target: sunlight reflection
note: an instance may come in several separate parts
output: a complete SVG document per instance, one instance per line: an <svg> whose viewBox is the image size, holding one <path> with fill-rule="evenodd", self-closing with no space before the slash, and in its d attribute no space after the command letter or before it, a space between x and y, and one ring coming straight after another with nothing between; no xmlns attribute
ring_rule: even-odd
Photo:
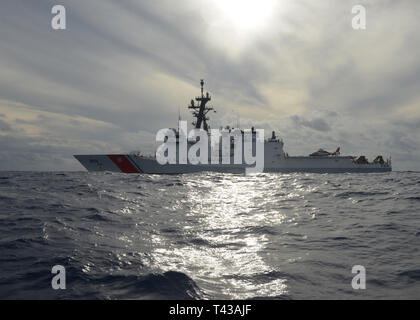
<svg viewBox="0 0 420 320"><path fill-rule="evenodd" d="M225 283L226 290L222 297L242 299L260 296L280 296L288 292L285 279L274 278L265 276L275 271L265 260L261 254L269 242L267 232L274 226L281 225L286 218L285 214L274 209L270 209L270 203L264 200L273 198L267 194L273 195L275 190L266 187L267 178L263 176L247 177L229 176L216 180L202 180L200 188L195 188L193 184L188 185L189 205L190 211L185 215L194 218L195 223L194 229L187 223L183 228L189 243L182 247L169 244L162 238L155 236L153 242L162 241L161 246L154 251L155 257L165 269L182 271L188 274L190 270L195 274L194 279L211 292L211 283ZM258 277L259 281L249 281L254 277Z"/></svg>

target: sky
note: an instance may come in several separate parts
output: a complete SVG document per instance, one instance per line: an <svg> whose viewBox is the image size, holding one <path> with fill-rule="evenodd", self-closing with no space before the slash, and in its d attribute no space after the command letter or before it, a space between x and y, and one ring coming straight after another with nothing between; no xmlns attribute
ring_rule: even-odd
<svg viewBox="0 0 420 320"><path fill-rule="evenodd" d="M191 116L187 108L189 101L200 93L199 80L205 79L205 88L212 96L211 104L218 112L210 114L210 125L214 128L224 125L264 128L268 137L273 129L283 139L288 155L307 155L321 148L334 151L340 145L342 155L365 155L371 160L378 154L392 158L394 170L420 170L420 37L418 33L420 0L370 0L366 1L310 0L155 0L85 0L37 1L1 0L0 9L0 170L85 170L71 155L123 153L138 150L148 154L154 151L156 133L160 128L177 127L178 113L191 122ZM50 24L54 16L50 11L55 4L65 5L66 13L66 30L54 30ZM366 7L366 30L352 29L352 7L358 3Z"/></svg>

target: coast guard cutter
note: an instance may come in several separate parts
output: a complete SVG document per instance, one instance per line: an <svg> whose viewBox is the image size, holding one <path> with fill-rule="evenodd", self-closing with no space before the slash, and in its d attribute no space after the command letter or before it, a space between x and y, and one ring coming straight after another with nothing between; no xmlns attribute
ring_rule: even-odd
<svg viewBox="0 0 420 320"><path fill-rule="evenodd" d="M365 156L344 156L340 154L340 147L334 152L329 152L321 149L307 156L290 156L283 149L284 145L283 141L277 137L274 130L269 138L264 141L264 172L280 172L284 173L299 172L331 173L352 172L385 172L392 171L391 159L384 160L380 154L370 163ZM208 164L177 163L160 165L155 156L147 156L139 153L119 154L74 155L74 157L89 171L107 171L129 173L164 174L176 174L206 171L233 173L242 173L249 165L242 163L236 165L233 161L234 146L232 142L231 163L220 163L216 164L208 162ZM201 95L192 100L188 108L192 110L192 114L195 119L193 124L196 129L202 129L208 132L210 127L208 123L209 118L206 114L215 110L207 105L211 98L208 92L204 94L203 87L205 82L201 79ZM178 129L172 129L177 140L173 142L178 146L180 133ZM227 126L223 129L230 132L231 128Z"/></svg>

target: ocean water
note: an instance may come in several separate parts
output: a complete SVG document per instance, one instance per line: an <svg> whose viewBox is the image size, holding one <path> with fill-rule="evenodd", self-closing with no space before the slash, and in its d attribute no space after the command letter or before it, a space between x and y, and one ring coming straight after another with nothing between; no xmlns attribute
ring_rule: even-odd
<svg viewBox="0 0 420 320"><path fill-rule="evenodd" d="M249 176L229 174L207 173L165 176L75 172L46 173L26 172L0 172L0 299L298 299L420 299L420 172L397 172L378 174L263 174ZM53 265L62 265L66 271L66 290L52 290ZM356 264L366 268L366 290L354 290L351 285L354 275L351 271Z"/></svg>

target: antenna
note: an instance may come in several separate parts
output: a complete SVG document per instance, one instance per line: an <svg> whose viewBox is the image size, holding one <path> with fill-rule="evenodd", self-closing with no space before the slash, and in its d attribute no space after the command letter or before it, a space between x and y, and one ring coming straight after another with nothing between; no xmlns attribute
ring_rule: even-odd
<svg viewBox="0 0 420 320"><path fill-rule="evenodd" d="M201 90L201 96L204 97L203 91L204 81L203 79L200 80Z"/></svg>
<svg viewBox="0 0 420 320"><path fill-rule="evenodd" d="M214 110L213 107L207 107L206 104L212 99L207 91L205 96L204 93L204 80L202 79L200 80L201 90L201 96L195 98L195 101L197 101L197 105L192 98L191 103L188 107L189 109L193 109L192 113L193 115L196 119L193 123L196 129L200 129L203 124L203 130L208 131L209 128L207 122L210 119L206 116L209 111Z"/></svg>

